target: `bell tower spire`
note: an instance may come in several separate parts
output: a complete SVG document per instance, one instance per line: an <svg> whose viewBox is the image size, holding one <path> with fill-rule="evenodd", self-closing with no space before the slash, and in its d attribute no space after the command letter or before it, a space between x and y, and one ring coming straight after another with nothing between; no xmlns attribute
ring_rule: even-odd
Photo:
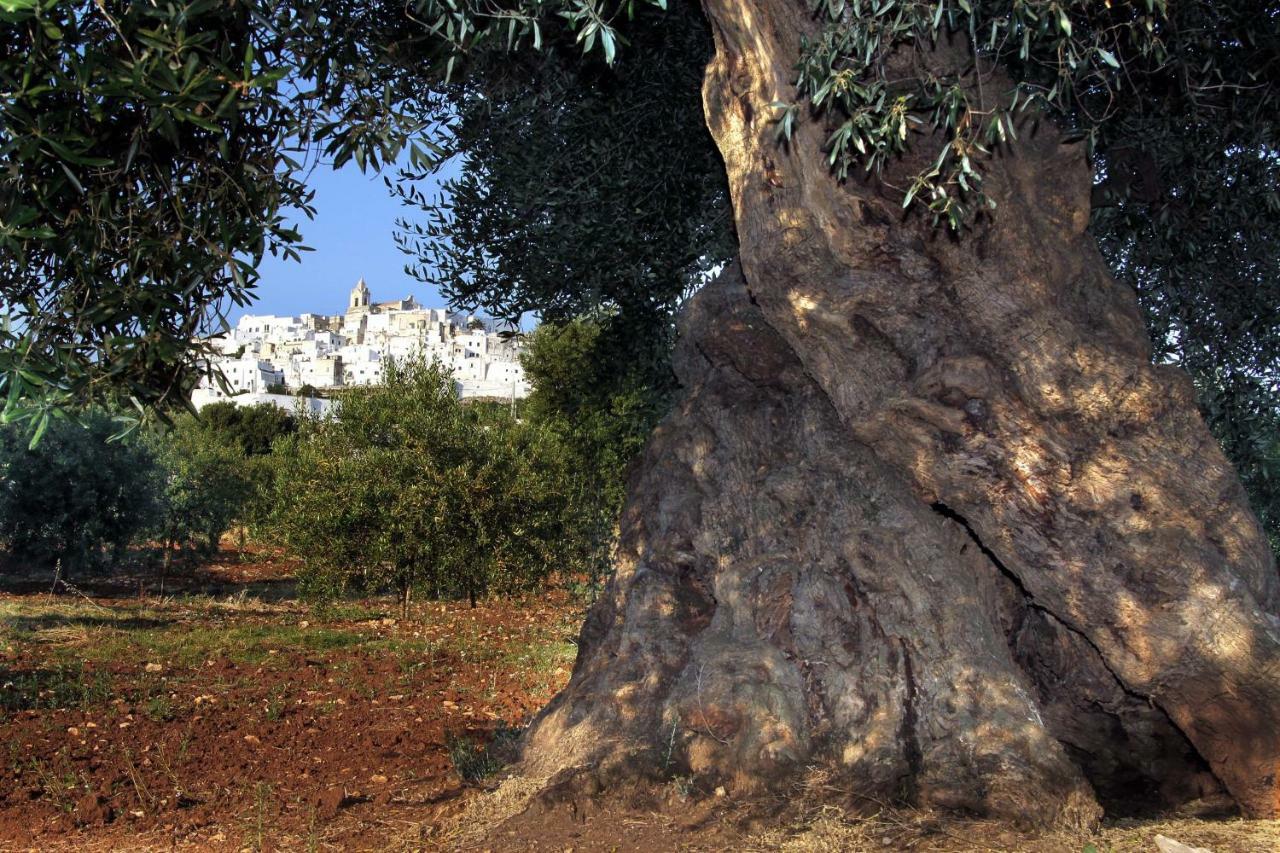
<svg viewBox="0 0 1280 853"><path fill-rule="evenodd" d="M355 287L351 290L349 302L349 309L369 308L370 302L370 291L363 277L361 277L358 281Z"/></svg>

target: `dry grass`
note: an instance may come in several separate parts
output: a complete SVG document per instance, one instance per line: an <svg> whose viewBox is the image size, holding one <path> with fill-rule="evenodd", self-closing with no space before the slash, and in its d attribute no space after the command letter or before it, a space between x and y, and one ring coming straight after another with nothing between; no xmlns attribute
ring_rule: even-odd
<svg viewBox="0 0 1280 853"><path fill-rule="evenodd" d="M1120 821L1095 833L1024 834L997 822L944 820L930 814L905 811L885 811L867 818L847 819L835 809L825 809L802 822L750 836L744 850L803 851L807 853L865 853L869 851L918 851L922 853L968 853L972 851L995 851L1021 853L1155 853L1155 835L1163 835L1193 847L1205 847L1216 853L1280 853L1280 821L1172 819L1162 820Z"/></svg>
<svg viewBox="0 0 1280 853"><path fill-rule="evenodd" d="M476 796L467 801L461 813L439 826L414 828L412 835L422 841L431 850L461 850L482 844L488 832L527 808L536 794L542 790L548 780L515 776L504 780L493 790L481 796Z"/></svg>
<svg viewBox="0 0 1280 853"><path fill-rule="evenodd" d="M884 809L870 816L854 817L836 806L819 807L791 817L752 818L749 805L724 802L699 816L674 804L646 814L607 806L580 824L563 814L521 814L539 791L539 782L514 777L490 793L471 798L457 817L423 838L432 849L514 851L559 849L554 843L572 838L574 849L635 851L656 850L812 853L967 853L1156 853L1155 836L1160 835L1217 853L1280 853L1280 821L1178 819L1117 821L1094 833L1026 833L994 820L961 820L909 809ZM554 831L556 825L568 823L574 828L568 837Z"/></svg>
<svg viewBox="0 0 1280 853"><path fill-rule="evenodd" d="M1275 853L1280 850L1280 820L1254 821L1240 819L1213 821L1188 819L1145 821L1111 827L1100 834L1099 852L1130 853L1146 852L1154 848L1154 835L1161 834L1192 846L1206 847L1217 853Z"/></svg>

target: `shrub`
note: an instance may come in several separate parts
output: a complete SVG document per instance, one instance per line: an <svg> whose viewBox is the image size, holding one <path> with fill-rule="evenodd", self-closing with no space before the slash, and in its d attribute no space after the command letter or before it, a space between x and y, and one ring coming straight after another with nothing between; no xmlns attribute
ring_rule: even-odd
<svg viewBox="0 0 1280 853"><path fill-rule="evenodd" d="M240 406L228 401L219 401L206 406L200 411L199 425L211 435L239 445L246 456L257 456L269 454L275 441L279 438L297 432L297 422L291 414L270 403L261 403L250 406Z"/></svg>
<svg viewBox="0 0 1280 853"><path fill-rule="evenodd" d="M473 784L478 783L500 771L518 759L519 741L525 729L501 724L492 733L487 741L479 739L467 734L446 734L445 744L453 769L461 781Z"/></svg>
<svg viewBox="0 0 1280 853"><path fill-rule="evenodd" d="M98 567L119 559L133 542L153 524L158 512L156 464L150 449L135 435L119 436L119 425L108 413L89 409L76 420L54 417L38 443L30 448L27 430L16 425L0 427L0 538L15 556L45 567L60 561L65 574Z"/></svg>
<svg viewBox="0 0 1280 853"><path fill-rule="evenodd" d="M160 510L154 532L165 548L166 564L174 546L195 546L207 553L216 550L221 537L241 516L251 500L255 483L242 446L229 435L215 431L188 416L177 419L172 430L156 436L152 442L153 452L159 464L161 481Z"/></svg>

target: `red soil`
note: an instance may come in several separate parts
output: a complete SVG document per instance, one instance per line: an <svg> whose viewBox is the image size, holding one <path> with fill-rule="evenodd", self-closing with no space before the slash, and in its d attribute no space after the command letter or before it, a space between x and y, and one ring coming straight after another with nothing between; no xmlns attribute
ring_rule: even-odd
<svg viewBox="0 0 1280 853"><path fill-rule="evenodd" d="M291 624L301 629L352 632L360 642L319 651L279 648L258 666L217 656L188 667L129 655L83 671L89 680L106 676L111 693L83 709L0 710L5 750L0 760L0 849L114 849L126 844L227 849L288 847L296 849L377 849L430 830L468 794L449 761L445 736L465 732L480 740L500 722L517 723L541 707L568 677L567 663L533 675L499 654L572 633L576 610L565 594L553 595L520 604L424 605L422 622L384 618L353 621L320 620L297 603L257 607L240 615L219 614L219 625ZM7 648L0 634L0 683L52 664L28 643ZM212 579L225 586L280 581L280 572L266 564L186 579L194 587ZM150 601L147 608L173 609L173 630L206 628L198 612ZM138 601L95 597L96 603L117 611ZM0 605L35 598L0 594Z"/></svg>

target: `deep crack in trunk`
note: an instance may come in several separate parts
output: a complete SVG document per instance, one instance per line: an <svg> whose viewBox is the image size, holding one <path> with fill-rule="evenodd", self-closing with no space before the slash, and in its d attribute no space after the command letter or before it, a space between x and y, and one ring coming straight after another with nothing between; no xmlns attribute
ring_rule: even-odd
<svg viewBox="0 0 1280 853"><path fill-rule="evenodd" d="M1138 814L1192 800L1208 800L1212 809L1221 810L1226 789L1165 712L1126 686L1086 635L1069 627L1035 602L1033 596L985 544L963 516L938 500L930 507L943 517L957 523L1016 591L1015 600L1044 623L1038 632L1027 630L1029 614L1023 613L1007 639L1019 663L1037 685L1042 706L1055 685L1071 679L1062 668L1044 673L1043 648L1063 641L1077 646L1070 655L1077 666L1084 662L1096 673L1103 670L1110 678L1104 689L1112 697L1100 700L1097 684L1089 692L1076 684L1074 702L1083 702L1093 709L1093 734L1084 745L1072 737L1087 725L1080 708L1070 708L1049 726L1055 737L1078 754L1076 758L1110 812L1121 815ZM1099 760L1115 749L1114 730L1120 728L1128 740L1143 737L1138 728L1158 731L1158 736L1145 736L1145 756L1129 755ZM1033 657L1041 661L1039 679L1035 668L1026 662ZM1127 726L1117 707L1133 719ZM1118 778L1117 765L1126 765Z"/></svg>

